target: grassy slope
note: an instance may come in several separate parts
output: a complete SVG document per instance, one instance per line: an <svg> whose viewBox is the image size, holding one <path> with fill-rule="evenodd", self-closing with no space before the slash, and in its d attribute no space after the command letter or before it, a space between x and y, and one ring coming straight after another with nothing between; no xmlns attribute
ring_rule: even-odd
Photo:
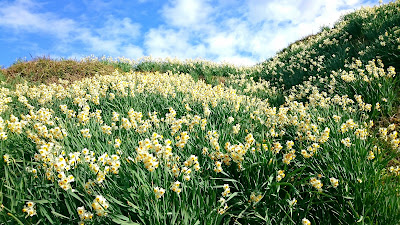
<svg viewBox="0 0 400 225"><path fill-rule="evenodd" d="M155 71L164 72L171 71L179 73L189 73L196 79L201 78L205 79L210 83L216 84L220 80L216 78L245 74L257 82L260 78L269 82L271 86L282 87L287 91L293 86L298 85L312 77L329 77L335 71L348 68L354 59L359 59L364 64L373 59L381 59L387 69L390 65L395 67L396 71L400 71L400 13L400 1L383 5L361 9L343 16L331 29L325 28L320 32L291 44L271 58L252 67L237 67L227 64L221 64L200 60L190 60L182 61L171 59L161 60L145 59L135 62L100 60L103 64L112 66L124 72L135 71ZM103 68L93 61L91 63L85 62L86 66L76 69L76 65L70 66L71 62L67 61L56 66L44 58L39 58L29 62L18 62L2 72L7 76L13 78L18 76L32 80L54 80L61 78L75 77L78 70L83 71L78 77L84 77L101 71L109 73L111 68ZM29 71L36 67L44 67L48 69L52 67L58 67L57 71L52 73L39 71ZM40 78L31 74L43 74Z"/></svg>
<svg viewBox="0 0 400 225"><path fill-rule="evenodd" d="M386 68L393 65L400 72L400 30L398 26L400 22L400 1L379 7L359 10L345 16L331 29L325 29L320 33L292 44L274 57L251 68L238 68L228 65L220 65L204 62L189 62L185 63L173 61L163 62L156 62L146 61L132 65L122 62L103 62L103 65L111 65L123 71L135 70L142 71L170 71L189 73L196 78L204 78L210 82L215 82L215 77L222 76L246 74L243 78L244 82L249 82L249 77L255 80L261 78L269 82L262 84L260 90L256 92L246 92L244 86L226 81L226 85L234 86L246 94L269 98L274 95L288 96L292 95L294 100L310 101L309 96L298 96L302 91L315 87L320 94L333 88L333 94L347 95L354 99L355 94L363 96L365 101L373 105L380 101L380 96L389 96L390 105L385 105L384 110L377 114L375 108L369 115L373 117L389 117L394 114L397 103L398 93L394 90L387 90L383 93L371 93L371 90L380 90L377 86L366 86L362 83L335 85L329 86L332 82L332 71L336 71L339 79L343 71L355 70L352 65L355 59L359 59L363 65L367 65L371 59L381 59ZM381 194L393 194L397 191L390 192L390 185L380 187L379 182L356 189L361 193L340 193L344 198L336 198L342 212L333 206L333 210L347 215L346 221L353 221L355 217L362 222L368 223L387 222L391 224L395 221L389 217L394 211L385 206L397 204L392 198L386 198ZM33 64L26 63L18 63L4 71L4 80L9 82L17 77L39 81L55 81L59 78L70 78L74 80L79 77L90 76L95 72L104 71L102 67L92 70L87 66L79 69L81 75L65 76L72 69L66 66L64 71L57 73L48 72L49 76L31 77L39 72L32 72L39 63ZM333 215L323 214L330 209L311 198L310 203L314 208L309 210L317 217L322 219ZM376 169L384 169L385 165L368 168L364 165L356 164L347 169L359 169L364 171ZM336 162L345 151L325 160L327 165L329 160ZM259 222L256 217L248 214L249 221ZM52 60L46 60L44 64L46 69L52 64ZM283 103L283 99L275 100L272 104L279 105ZM373 191L362 193L363 189L373 188ZM341 168L334 168L331 173L341 171ZM329 196L323 196L321 201L329 200ZM327 116L331 116L332 112L322 111ZM313 82L312 87L307 85L310 78ZM276 90L267 91L271 87L280 87ZM347 176L354 176L350 173L340 172ZM381 181L389 184L390 178ZM383 87L395 87L385 83ZM356 198L353 202L345 198ZM66 63L53 67L59 68ZM24 73L20 71L32 71L29 73ZM322 82L318 78L326 78ZM85 70L92 72L81 73ZM267 92L264 96L260 92ZM343 166L350 165L343 162ZM19 72L16 67L22 68ZM337 137L339 141L343 137ZM387 159L381 161L387 163ZM359 184L347 184L351 186ZM398 82L396 77L393 81ZM375 171L370 171L371 175Z"/></svg>
<svg viewBox="0 0 400 225"><path fill-rule="evenodd" d="M274 81L277 85L284 84L287 89L306 80L311 76L325 77L330 75L332 71L342 69L351 62L353 58L359 59L364 63L374 58L381 59L387 67L394 66L398 71L400 68L400 50L398 46L400 45L400 16L398 13L400 9L400 2L397 1L380 7L376 6L372 8L364 8L344 16L336 23L332 29L325 29L319 33L292 44L272 58L260 64L262 68L261 72L252 76Z"/></svg>

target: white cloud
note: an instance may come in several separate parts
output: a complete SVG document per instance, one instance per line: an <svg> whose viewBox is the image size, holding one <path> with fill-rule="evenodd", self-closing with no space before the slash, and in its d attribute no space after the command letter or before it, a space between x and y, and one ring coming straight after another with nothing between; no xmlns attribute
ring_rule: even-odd
<svg viewBox="0 0 400 225"><path fill-rule="evenodd" d="M98 35L106 39L107 39L130 38L128 39L137 38L140 34L140 28L141 28L140 24L134 23L133 24L131 20L132 19L128 18L117 19L113 17L109 17L105 22L104 26L98 29L96 29Z"/></svg>
<svg viewBox="0 0 400 225"><path fill-rule="evenodd" d="M237 42L234 36L235 35L230 35L226 33L219 33L214 36L209 37L206 41L208 43L209 49L210 52L221 56L230 56L235 54Z"/></svg>
<svg viewBox="0 0 400 225"><path fill-rule="evenodd" d="M34 13L33 10L37 6L29 0L20 0L12 4L7 5L5 4L0 7L0 26L9 27L17 31L40 32L45 32L50 34L61 38L66 37L69 33L73 31L76 25L74 21L70 19L56 18L56 16L50 13Z"/></svg>
<svg viewBox="0 0 400 225"><path fill-rule="evenodd" d="M121 50L120 54L116 54L114 55L118 55L126 57L132 59L137 59L144 56L144 54L142 48L139 47L131 44L127 44L129 45L123 45L125 46L121 47L122 51Z"/></svg>
<svg viewBox="0 0 400 225"><path fill-rule="evenodd" d="M266 20L271 20L275 22L279 22L289 20L294 17L295 18L299 18L300 14L299 10L297 7L298 1L291 1L291 4L289 4L289 0L281 0L277 1L277 0L272 1L254 0L249 0L247 3L248 10L246 15L249 21L253 23L257 23L262 22Z"/></svg>
<svg viewBox="0 0 400 225"><path fill-rule="evenodd" d="M140 35L140 24L134 23L128 18L124 18L120 19L112 17L106 19L103 26L98 28L92 29L81 24L76 20L60 17L53 13L48 13L36 12L39 6L30 0L20 0L9 4L3 4L0 10L0 27L7 27L19 32L25 32L48 35L59 40L52 46L47 46L47 50L53 50L52 55L62 54L75 55L81 55L83 51L90 52L90 54L119 56L132 57L137 58L143 56L143 51L140 47L136 46L131 43ZM81 43L84 45L83 49L74 49L73 44Z"/></svg>
<svg viewBox="0 0 400 225"><path fill-rule="evenodd" d="M134 22L130 17L120 18L112 16L107 17L99 24L85 25L76 19L68 18L49 12L43 12L44 8L33 0L18 0L14 2L0 2L0 28L8 28L17 33L36 33L50 36L58 41L50 49L57 55L67 54L72 55L79 55L86 52L97 55L125 56L132 58L138 58L144 55L151 55L155 57L177 57L181 59L194 58L205 58L210 60L225 61L240 64L252 64L267 59L292 42L308 35L317 33L322 25L333 25L343 14L358 8L363 4L361 0L251 0L220 0L216 1L206 0L171 0L159 8L160 18L164 19L164 23L151 28ZM87 6L99 4L104 10L113 6L113 1L85 0ZM85 46L81 49L74 49L70 47L77 43ZM152 0L138 0L142 3ZM143 42L143 46L139 46L137 42Z"/></svg>
<svg viewBox="0 0 400 225"><path fill-rule="evenodd" d="M192 38L190 34L184 30L179 31L171 29L166 29L162 27L157 29L151 29L146 35L144 44L149 54L157 58L162 57L177 57L182 59L191 58L195 58L203 56L206 54L206 47L202 44L197 44L190 43L191 38Z"/></svg>
<svg viewBox="0 0 400 225"><path fill-rule="evenodd" d="M183 59L188 58L199 57L221 61L229 61L234 63L243 62L242 64L254 63L268 58L291 43L306 36L319 32L321 27L325 25L332 26L342 15L360 7L362 3L360 0L340 0L336 1L326 0L274 0L270 1L260 0L249 0L242 2L223 0L211 3L205 0L174 0L164 6L161 14L166 20L164 25L152 29L146 34L145 43L146 52L156 57L177 56ZM231 10L231 6L242 7Z"/></svg>
<svg viewBox="0 0 400 225"><path fill-rule="evenodd" d="M210 22L210 15L213 11L212 5L205 0L173 0L171 4L165 5L162 10L162 14L168 24L179 27L190 27L193 29L197 29L199 26L204 25Z"/></svg>

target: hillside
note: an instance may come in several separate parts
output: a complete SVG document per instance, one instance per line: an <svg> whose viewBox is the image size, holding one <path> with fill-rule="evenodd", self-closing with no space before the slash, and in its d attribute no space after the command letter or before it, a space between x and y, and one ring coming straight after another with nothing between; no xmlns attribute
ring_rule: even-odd
<svg viewBox="0 0 400 225"><path fill-rule="evenodd" d="M79 61L41 57L26 61L19 61L0 72L0 169L0 224L216 224L383 224L394 225L400 223L400 118L398 114L400 98L399 78L400 64L400 1L361 10L343 16L332 29L324 28L321 32L293 43L270 59L250 67L239 67L225 63L218 63L202 60L153 59L148 57L137 60L88 57Z"/></svg>
<svg viewBox="0 0 400 225"><path fill-rule="evenodd" d="M373 59L379 59L383 61L386 67L392 66L399 70L400 60L400 14L398 13L400 9L400 1L380 6L363 8L352 13L345 15L336 23L332 29L326 28L317 34L291 44L290 46L278 53L272 58L260 64L261 71L252 75L257 78L260 77L275 83L278 85L284 84L287 89L306 80L311 76L325 77L330 76L332 71L348 68L355 59L359 59L363 64Z"/></svg>

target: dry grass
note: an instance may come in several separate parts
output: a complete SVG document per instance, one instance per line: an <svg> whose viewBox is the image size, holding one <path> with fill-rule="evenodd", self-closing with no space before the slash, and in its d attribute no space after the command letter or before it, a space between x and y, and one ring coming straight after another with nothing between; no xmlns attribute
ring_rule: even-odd
<svg viewBox="0 0 400 225"><path fill-rule="evenodd" d="M17 80L26 80L30 82L51 83L58 82L59 78L71 81L82 79L82 78L92 76L96 73L105 74L110 74L116 69L111 65L105 65L104 63L97 61L87 61L65 60L56 60L44 57L39 57L30 61L22 62L18 62L5 69L1 69L1 73L5 76L6 82Z"/></svg>

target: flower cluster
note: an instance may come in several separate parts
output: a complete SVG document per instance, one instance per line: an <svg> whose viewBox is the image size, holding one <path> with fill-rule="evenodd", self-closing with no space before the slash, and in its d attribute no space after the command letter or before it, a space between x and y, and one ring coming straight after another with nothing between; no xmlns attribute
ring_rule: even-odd
<svg viewBox="0 0 400 225"><path fill-rule="evenodd" d="M177 181L176 181L172 183L170 189L176 193L179 194L181 193L182 189L180 188L181 182Z"/></svg>
<svg viewBox="0 0 400 225"><path fill-rule="evenodd" d="M348 33L333 37L325 31L309 44L296 43L276 57L265 63L249 68L229 68L235 71L223 84L210 85L201 80L196 82L189 74L133 72L122 73L117 70L113 74L84 79L71 83L60 80L61 84L30 86L23 84L17 85L15 93L0 88L0 112L5 112L8 103L15 99L20 109L9 111L0 117L0 144L8 145L15 140L30 138L32 146L27 145L26 151L33 151L34 162L22 161L28 164L24 173L56 183L58 195L70 194L59 189L76 191L81 196L98 194L92 203L93 213L99 216L104 216L111 212L105 196L117 204L121 196L110 196L115 193L122 194L124 201L137 195L139 191L148 192L143 196L156 196L152 199L138 199L155 207L170 201L171 196L184 204L192 194L185 191L218 185L220 177L248 177L249 181L243 192L231 194L231 188L225 183L218 203L211 201L212 207L220 214L226 213L230 199L235 199L232 208L249 207L264 207L263 201L273 198L269 186L256 179L255 173L265 174L263 170L274 171L268 180L273 186L283 181L287 184L311 193L322 192L323 182L328 183L326 192L342 193L343 183L350 182L333 166L325 164L328 155L333 159L342 151L360 150L363 160L373 167L380 158L378 146L371 149L373 118L378 111L383 114L394 97L383 95L378 98L372 93L344 93L347 86L365 85L368 89L375 90L396 74L392 66L386 70L380 60L372 60L364 65L360 59L346 60L344 68L336 71L325 71L324 61L340 56L315 56L310 46L330 47L351 39ZM379 137L395 149L400 149L400 142L395 123L385 127L379 127ZM299 217L304 210L304 202L298 204L292 193L278 193L292 214ZM295 70L307 74L321 73L321 77L311 77L291 87L276 87L272 85L295 81ZM304 171L308 174L330 173L329 180L320 175L313 177L309 180L297 179L294 171ZM93 214L83 206L77 209L81 224L92 219ZM2 148L4 164L21 161L11 159L21 153L8 152L8 148ZM247 76L252 73L271 76L271 81L255 81ZM33 203L29 201L24 211L31 216L36 214ZM119 181L131 187L126 194L118 189ZM399 166L393 166L388 169L389 173L400 174ZM142 183L130 178L135 172L142 177ZM286 96L282 104L274 101L282 94ZM389 44L385 34L379 38L381 43ZM202 179L208 179L210 185L202 185ZM302 224L310 224L310 220L303 218ZM216 195L202 196L192 196L210 198ZM144 210L142 217L150 217ZM283 62L287 56L290 64ZM185 65L187 69L192 70L191 65ZM129 65L137 65L129 60ZM166 190L161 185L167 185Z"/></svg>
<svg viewBox="0 0 400 225"><path fill-rule="evenodd" d="M3 157L4 162L8 165L10 164L11 156L8 154L4 154Z"/></svg>
<svg viewBox="0 0 400 225"><path fill-rule="evenodd" d="M73 175L66 176L64 172L60 172L57 176L59 178L58 183L61 188L65 190L70 190L71 188L73 192L74 191L71 187L71 183L75 181L75 179Z"/></svg>
<svg viewBox="0 0 400 225"><path fill-rule="evenodd" d="M282 180L285 176L284 170L280 170L277 172L278 174L276 177L276 179L278 182Z"/></svg>
<svg viewBox="0 0 400 225"><path fill-rule="evenodd" d="M102 196L101 195L97 195L95 199L93 201L91 206L95 211L97 216L106 216L107 214L107 209L109 208L109 204L107 200Z"/></svg>
<svg viewBox="0 0 400 225"><path fill-rule="evenodd" d="M250 200L255 203L259 202L263 197L261 194L256 195L253 191L250 196Z"/></svg>
<svg viewBox="0 0 400 225"><path fill-rule="evenodd" d="M92 220L93 216L93 213L92 213L88 211L82 206L83 207L78 207L77 210L79 217L81 221L77 224L83 225L85 221L89 221Z"/></svg>
<svg viewBox="0 0 400 225"><path fill-rule="evenodd" d="M339 184L339 180L333 177L331 177L330 180L332 187L337 188Z"/></svg>
<svg viewBox="0 0 400 225"><path fill-rule="evenodd" d="M165 189L159 187L155 187L153 190L157 199L161 199L159 198L163 197L164 193L165 193Z"/></svg>
<svg viewBox="0 0 400 225"><path fill-rule="evenodd" d="M321 192L323 191L322 189L323 183L321 182L322 181L314 177L313 176L310 180L310 184L315 188L319 191L317 192Z"/></svg>
<svg viewBox="0 0 400 225"><path fill-rule="evenodd" d="M27 205L21 210L26 213L27 213L27 216L31 216L31 217L37 214L35 207L35 203L31 201L29 201L25 204Z"/></svg>
<svg viewBox="0 0 400 225"><path fill-rule="evenodd" d="M226 202L226 199L223 197L228 197L231 193L230 188L228 184L224 184L223 187L224 190L222 194L223 198L222 196L219 201L220 202L220 206L219 206L217 211L218 211L219 214L224 214L228 208L228 206Z"/></svg>

